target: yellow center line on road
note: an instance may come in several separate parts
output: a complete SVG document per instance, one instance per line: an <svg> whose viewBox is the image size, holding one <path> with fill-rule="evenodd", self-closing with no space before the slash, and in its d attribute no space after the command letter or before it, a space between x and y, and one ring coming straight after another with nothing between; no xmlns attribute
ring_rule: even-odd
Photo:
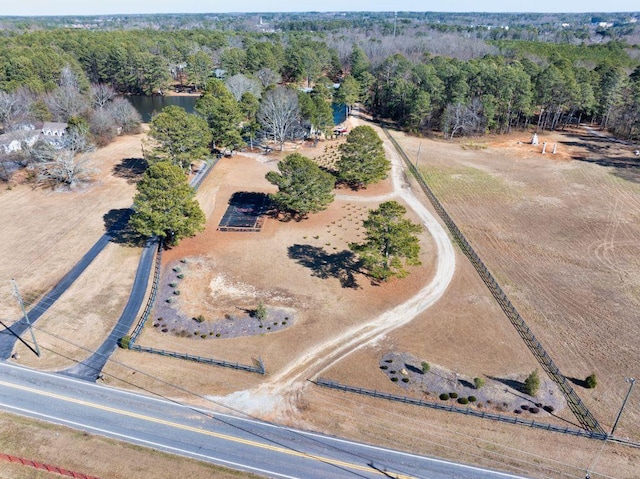
<svg viewBox="0 0 640 479"><path fill-rule="evenodd" d="M29 387L0 381L0 385L63 401L128 417L134 418L183 430L263 449L288 455L309 459L328 464L355 470L378 474L389 477L390 474L383 471L379 471L374 468L351 463L317 455L309 454L278 446L271 445L202 429L128 411L116 408L44 391ZM398 479L416 479L412 476L398 474L392 476Z"/></svg>

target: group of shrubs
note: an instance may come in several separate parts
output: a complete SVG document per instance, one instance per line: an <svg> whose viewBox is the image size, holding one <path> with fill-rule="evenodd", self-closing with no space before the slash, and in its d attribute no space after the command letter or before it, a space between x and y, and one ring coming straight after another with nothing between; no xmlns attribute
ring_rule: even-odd
<svg viewBox="0 0 640 479"><path fill-rule="evenodd" d="M554 412L555 408L549 405L544 405L544 407L542 403L535 403L535 405L523 404L518 409L514 410L514 413L519 414L523 411L527 411L532 414L538 414L541 409L545 411L550 414Z"/></svg>
<svg viewBox="0 0 640 479"><path fill-rule="evenodd" d="M173 288L173 295L178 296L182 293L177 289L178 285L178 281L173 281L169 283L169 287ZM173 272L176 273L176 278L180 279L184 278L184 274L179 266L174 266L172 269ZM170 297L166 299L166 303L173 303L174 299ZM181 262L186 264L186 260L182 259Z"/></svg>
<svg viewBox="0 0 640 479"><path fill-rule="evenodd" d="M459 404L466 405L470 403L475 403L478 399L473 395L465 397L459 397L458 393L454 392L448 393L443 393L439 395L439 400L446 401L450 399L456 399Z"/></svg>
<svg viewBox="0 0 640 479"><path fill-rule="evenodd" d="M538 375L538 371L534 370L525 380L523 384L523 391L531 396L535 396L540 388L540 379ZM458 393L453 392L439 394L439 400L446 401L452 399L456 400L459 404L464 405L476 403L477 397L472 395L464 397L459 397ZM544 406L540 403L536 403L532 406L528 405L523 405L513 412L518 413L525 411L535 414L539 413L541 409L549 413L555 412L553 406ZM389 365L383 364L379 368L388 372L391 382L397 382L401 379L396 375L396 370L389 370ZM595 373L586 377L584 383L585 387L591 389L596 387L597 381ZM485 384L485 380L480 377L475 377L473 381L475 389L479 391ZM425 374L430 371L431 367L428 362L423 361L421 364L421 373ZM402 377L402 382L407 383L411 380L407 377ZM391 364L393 359L386 359L385 363Z"/></svg>

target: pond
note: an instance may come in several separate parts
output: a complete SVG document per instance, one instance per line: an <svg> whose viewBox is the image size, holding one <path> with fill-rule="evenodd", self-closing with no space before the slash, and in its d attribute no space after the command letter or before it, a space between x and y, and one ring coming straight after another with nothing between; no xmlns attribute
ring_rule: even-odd
<svg viewBox="0 0 640 479"><path fill-rule="evenodd" d="M142 121L146 123L150 122L153 115L162 111L164 107L173 105L182 107L189 113L194 113L196 102L200 96L159 96L128 96L126 97L142 117ZM333 103L332 106L333 117L335 125L338 125L346 120L347 114L346 105Z"/></svg>
<svg viewBox="0 0 640 479"><path fill-rule="evenodd" d="M189 113L193 113L195 110L195 105L199 96L128 96L126 97L140 114L143 122L147 123L151 121L153 114L161 112L164 107L173 105L182 107Z"/></svg>

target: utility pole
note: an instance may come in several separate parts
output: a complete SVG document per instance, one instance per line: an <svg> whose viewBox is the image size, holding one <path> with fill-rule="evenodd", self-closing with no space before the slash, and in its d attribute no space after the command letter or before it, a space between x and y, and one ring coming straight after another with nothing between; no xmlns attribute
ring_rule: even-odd
<svg viewBox="0 0 640 479"><path fill-rule="evenodd" d="M600 456L604 448L611 438L612 438L625 406L635 383L635 378L625 378L626 382L630 383L630 386L615 421L610 434L606 437L604 441L602 446L594 458L591 464L586 471L585 479L591 479L589 471L594 471L594 467Z"/></svg>
<svg viewBox="0 0 640 479"><path fill-rule="evenodd" d="M419 158L421 147L421 141L419 144L418 152L417 150L416 162L415 165L417 170Z"/></svg>
<svg viewBox="0 0 640 479"><path fill-rule="evenodd" d="M40 351L30 322L21 296L18 289L16 281L13 279L11 279L14 289L15 294L19 303L24 317L27 324L32 337L35 348L35 352L38 357L40 357Z"/></svg>
<svg viewBox="0 0 640 479"><path fill-rule="evenodd" d="M623 402L619 412L613 426L610 435L612 437L617 426L624 409L625 406L633 388L635 384L636 379L634 378L625 378L626 383L627 382L631 384L628 391Z"/></svg>

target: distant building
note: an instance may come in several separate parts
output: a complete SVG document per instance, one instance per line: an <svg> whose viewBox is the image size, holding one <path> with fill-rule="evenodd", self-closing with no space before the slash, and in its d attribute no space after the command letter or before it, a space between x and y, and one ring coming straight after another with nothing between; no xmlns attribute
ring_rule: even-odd
<svg viewBox="0 0 640 479"><path fill-rule="evenodd" d="M0 135L0 153L10 154L22 150L24 145L30 147L34 145L39 138L45 139L54 145L61 146L61 140L65 135L68 124L59 122L45 122L39 130L33 124L22 125L17 129Z"/></svg>
<svg viewBox="0 0 640 479"><path fill-rule="evenodd" d="M68 124L60 122L44 122L41 132L44 136L61 137L65 135Z"/></svg>

